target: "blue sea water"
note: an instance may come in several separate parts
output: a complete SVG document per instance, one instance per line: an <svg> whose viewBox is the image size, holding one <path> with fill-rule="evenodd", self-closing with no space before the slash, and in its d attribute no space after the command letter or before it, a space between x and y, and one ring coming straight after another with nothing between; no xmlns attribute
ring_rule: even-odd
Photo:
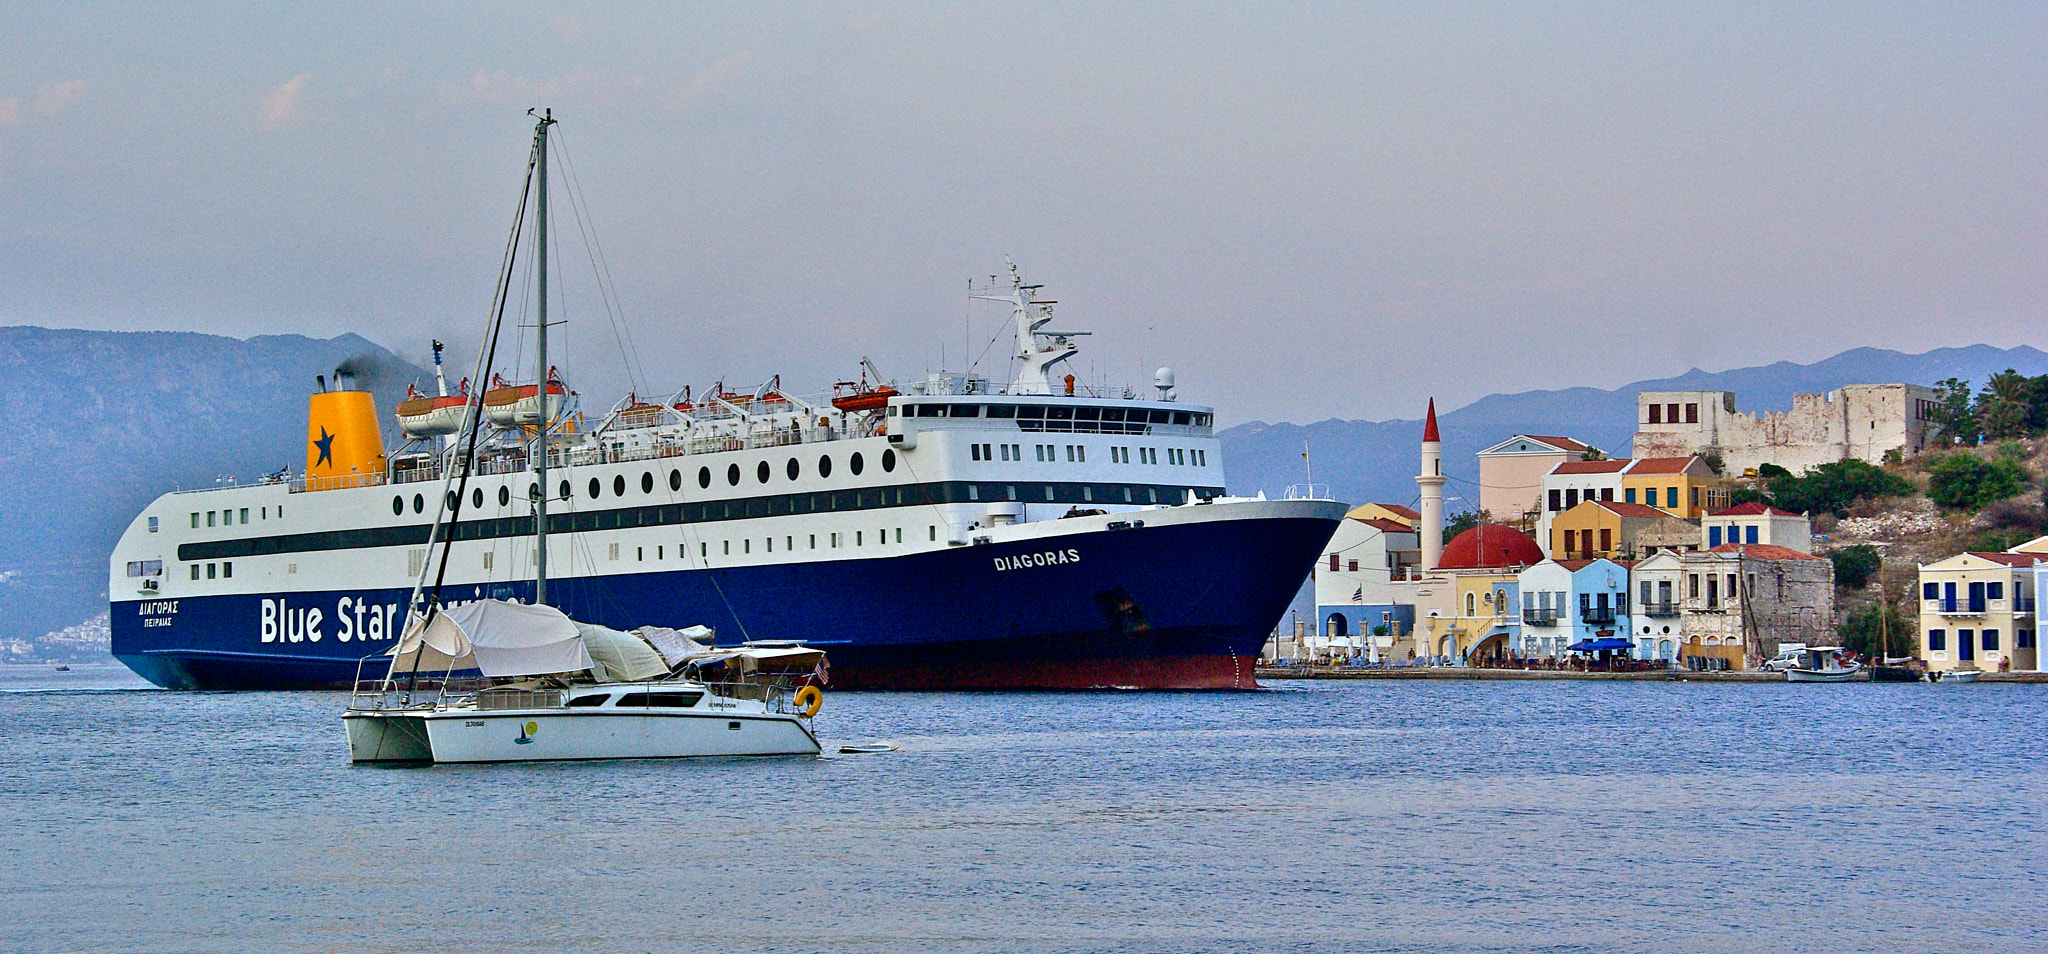
<svg viewBox="0 0 2048 954"><path fill-rule="evenodd" d="M196 694L90 688L133 683L106 671L0 675L0 949L36 951L1561 951L2048 951L2048 686L1401 682L1281 683L1262 693L832 694L818 725L829 745L893 738L898 753L809 759L395 768L349 766L334 694Z"/></svg>

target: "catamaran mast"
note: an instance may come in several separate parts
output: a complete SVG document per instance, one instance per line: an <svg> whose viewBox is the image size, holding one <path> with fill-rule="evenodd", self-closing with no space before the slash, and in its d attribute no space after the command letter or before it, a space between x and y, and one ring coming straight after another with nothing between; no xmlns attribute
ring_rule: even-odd
<svg viewBox="0 0 2048 954"><path fill-rule="evenodd" d="M551 422L549 367L547 347L547 244L548 236L547 173L547 129L553 122L550 109L537 121L535 141L537 172L537 220L536 243L537 291L536 350L536 393L539 411L538 431L533 457L537 491L535 524L536 558L534 603L540 605L547 604L548 438Z"/></svg>

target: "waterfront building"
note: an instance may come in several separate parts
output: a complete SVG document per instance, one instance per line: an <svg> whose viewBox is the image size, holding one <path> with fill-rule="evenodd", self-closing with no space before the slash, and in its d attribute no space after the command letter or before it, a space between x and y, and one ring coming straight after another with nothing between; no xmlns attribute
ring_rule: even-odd
<svg viewBox="0 0 2048 954"><path fill-rule="evenodd" d="M1413 586L1404 582L1416 575L1419 557L1418 534L1412 522L1414 511L1381 504L1365 504L1349 512L1333 536L1313 577L1319 631L1323 641L1313 647L1323 650L1322 654L1363 655L1375 661L1390 649L1394 640L1412 631L1414 623ZM1411 522L1396 520L1400 510L1409 513Z"/></svg>
<svg viewBox="0 0 2048 954"><path fill-rule="evenodd" d="M1546 548L1551 547L1553 523L1557 515L1570 510L1587 500L1621 501L1623 472L1631 462L1628 458L1615 460L1571 460L1556 465L1543 479L1543 512L1538 516L1535 537ZM1555 549L1546 549L1546 553L1557 555Z"/></svg>
<svg viewBox="0 0 2048 954"><path fill-rule="evenodd" d="M1657 508L1637 503L1595 500L1582 502L1577 506L1553 518L1549 553L1559 559L1631 559L1664 549L1692 549L1698 546L1699 530L1695 524Z"/></svg>
<svg viewBox="0 0 2048 954"><path fill-rule="evenodd" d="M1377 518L1390 520L1406 525L1412 532L1420 522L1420 515L1417 510L1403 505L1390 503L1366 503L1355 508L1346 515L1354 519L1372 519Z"/></svg>
<svg viewBox="0 0 2048 954"><path fill-rule="evenodd" d="M1684 591L1680 622L1682 663L1693 668L1746 669L1777 653L1781 643L1794 642L1816 645L1831 643L1835 634L1833 605L1834 589L1833 564L1829 560L1782 546L1725 543L1718 547L1679 554Z"/></svg>
<svg viewBox="0 0 2048 954"><path fill-rule="evenodd" d="M2040 565L2048 558L2036 553L1967 552L1919 566L1921 655L1930 670L1941 671L1960 668L2038 670L2040 662L2036 644L2036 611Z"/></svg>
<svg viewBox="0 0 2048 954"><path fill-rule="evenodd" d="M1446 545L1438 564L1413 584L1415 622L1414 637L1409 650L1413 655L1461 664L1477 653L1507 653L1518 643L1520 626L1518 574L1527 566L1544 558L1540 549L1527 534L1504 524L1483 524L1465 531Z"/></svg>
<svg viewBox="0 0 2048 954"><path fill-rule="evenodd" d="M1625 636L1631 631L1628 593L1629 571L1625 564L1609 559L1572 560L1546 559L1523 570L1518 576L1522 612L1521 653L1528 657L1558 656L1579 641Z"/></svg>
<svg viewBox="0 0 2048 954"><path fill-rule="evenodd" d="M1728 507L1728 482L1705 461L1695 456L1675 457L1639 457L1631 461L1622 473L1620 498L1623 502L1647 504L1688 520L1696 520L1708 511Z"/></svg>
<svg viewBox="0 0 2048 954"><path fill-rule="evenodd" d="M1913 384L1857 384L1820 394L1795 395L1790 411L1753 414L1738 412L1732 391L1647 391L1638 393L1638 425L1632 452L1638 456L1719 455L1724 473L1746 474L1769 462L1797 474L1815 465L1855 458L1879 465L1887 452L1896 450L1906 457L1919 453L1940 428L1933 421L1941 396L1933 389Z"/></svg>
<svg viewBox="0 0 2048 954"><path fill-rule="evenodd" d="M1807 553L1812 553L1812 533L1810 516L1777 509L1754 501L1729 508L1715 511L1702 518L1700 529L1704 546L1709 549L1729 543L1776 545Z"/></svg>
<svg viewBox="0 0 2048 954"><path fill-rule="evenodd" d="M1544 477L1560 464L1580 460L1589 445L1567 437L1517 434L1477 453L1480 488L1480 505L1495 521L1515 526L1526 531L1533 530L1543 511Z"/></svg>
<svg viewBox="0 0 2048 954"><path fill-rule="evenodd" d="M1635 658L1674 661L1679 658L1678 649L1684 642L1682 602L1684 574L1681 550L1661 550L1635 562L1630 568L1634 598L1630 637L1636 641Z"/></svg>

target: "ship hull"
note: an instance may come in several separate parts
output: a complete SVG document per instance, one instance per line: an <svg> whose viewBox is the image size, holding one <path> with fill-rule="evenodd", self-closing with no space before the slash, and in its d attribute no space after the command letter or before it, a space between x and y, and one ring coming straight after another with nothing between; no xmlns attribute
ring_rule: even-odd
<svg viewBox="0 0 2048 954"><path fill-rule="evenodd" d="M1255 687L1250 673L1259 651L1342 517L1342 505L1326 501L1250 501L1139 512L1147 525L1124 530L1077 526L1014 539L881 557L551 579L549 600L577 619L615 627L711 625L722 643L797 638L828 651L834 688L911 689L1222 689ZM192 689L279 689L341 687L357 677L359 659L387 647L408 591L336 589L310 592L238 594L183 598L169 617L140 601L112 604L115 656L158 686ZM531 598L531 583L449 586L444 599ZM365 607L371 621L392 620L364 642Z"/></svg>

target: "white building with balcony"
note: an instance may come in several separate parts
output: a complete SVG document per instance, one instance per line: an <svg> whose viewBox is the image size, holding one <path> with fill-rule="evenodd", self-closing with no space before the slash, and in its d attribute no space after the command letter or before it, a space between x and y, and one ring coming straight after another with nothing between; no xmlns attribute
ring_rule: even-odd
<svg viewBox="0 0 2048 954"><path fill-rule="evenodd" d="M2041 662L2036 643L2036 607L2041 585L2042 553L1967 552L1919 567L1921 656L1931 671L1961 669L2039 671Z"/></svg>

